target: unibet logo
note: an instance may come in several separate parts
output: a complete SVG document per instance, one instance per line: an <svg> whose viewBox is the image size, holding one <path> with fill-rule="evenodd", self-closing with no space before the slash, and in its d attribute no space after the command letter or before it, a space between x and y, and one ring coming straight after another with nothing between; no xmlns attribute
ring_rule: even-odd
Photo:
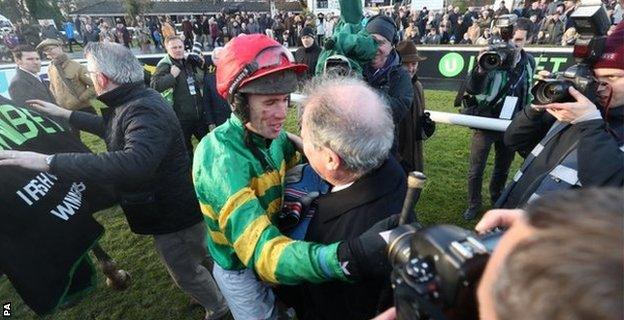
<svg viewBox="0 0 624 320"><path fill-rule="evenodd" d="M442 75L446 77L454 77L458 75L462 71L464 67L464 59L460 54L455 52L450 52L452 53L448 53L441 58L439 62L439 70Z"/></svg>

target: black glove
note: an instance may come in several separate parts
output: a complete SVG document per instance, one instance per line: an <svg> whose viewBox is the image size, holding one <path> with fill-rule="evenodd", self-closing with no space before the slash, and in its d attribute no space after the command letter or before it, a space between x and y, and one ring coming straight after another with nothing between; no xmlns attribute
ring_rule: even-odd
<svg viewBox="0 0 624 320"><path fill-rule="evenodd" d="M341 242L338 247L337 254L346 276L351 279L356 280L363 278L375 278L388 276L392 268L388 259L387 252L387 242L381 237L380 233L394 228L398 225L399 215L395 214L377 223L357 238Z"/></svg>

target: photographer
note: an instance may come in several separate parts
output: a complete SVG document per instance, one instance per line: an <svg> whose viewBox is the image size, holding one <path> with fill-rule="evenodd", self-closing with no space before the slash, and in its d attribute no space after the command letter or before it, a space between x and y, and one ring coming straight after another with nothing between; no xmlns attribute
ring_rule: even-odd
<svg viewBox="0 0 624 320"><path fill-rule="evenodd" d="M170 89L171 93L163 93L164 96L171 95L172 97L173 108L178 118L183 131L185 146L192 160L193 148L190 137L194 136L199 140L208 133L209 124L205 123L202 108L202 94L201 90L204 76L203 64L203 60L198 54L192 54L185 56L183 40L177 36L172 36L165 39L165 47L167 51L167 55L158 62L156 69L151 79L151 87L160 92L165 92Z"/></svg>
<svg viewBox="0 0 624 320"><path fill-rule="evenodd" d="M424 315L428 319L481 319L485 320L506 319L622 319L623 307L623 231L624 194L621 189L604 189L591 188L580 190L569 190L553 193L529 205L526 210L489 210L475 228L479 236L455 226L437 225L418 230L407 243L413 250L405 260L410 262L393 270L393 281L396 307L379 315L375 320L417 319ZM390 258L398 259L394 255L404 249L390 249ZM497 227L509 228L503 235L493 229ZM436 253L432 268L423 263L429 264ZM476 290L477 300L472 299ZM478 301L478 315L475 308Z"/></svg>
<svg viewBox="0 0 624 320"><path fill-rule="evenodd" d="M522 207L536 198L551 190L596 186L612 186L621 187L624 183L624 155L622 147L624 143L624 24L620 23L615 30L607 39L605 50L600 59L592 66L595 76L601 83L598 93L599 107L574 88L569 88L569 94L574 98L575 102L527 106L512 122L505 133L505 144L517 151L528 156L521 168L496 204L499 208L515 208Z"/></svg>
<svg viewBox="0 0 624 320"><path fill-rule="evenodd" d="M500 44L487 52L482 52L478 59L479 63L477 68L470 74L465 84L468 95L464 97L464 114L495 118L511 119L520 110L531 102L532 98L530 92L535 61L532 56L523 50L527 37L529 21L521 17L515 24L515 15L510 15L500 28L503 39L508 40L508 44ZM494 168L489 188L492 204L496 201L500 195L506 181L509 169L514 157L514 151L503 144L503 132L474 129L472 139L470 161L470 169L468 175L468 207L463 214L464 219L471 220L475 218L481 210L482 200L481 192L483 175L490 149L493 143L495 150L495 157ZM497 67L493 67L487 58L498 54L502 63Z"/></svg>
<svg viewBox="0 0 624 320"><path fill-rule="evenodd" d="M478 288L479 314L481 319L623 319L623 300L622 291L623 279L622 216L624 200L621 189L593 189L579 190L554 193L529 205L526 211L518 210L493 210L486 213L475 229L480 233L497 226L510 227L500 241L485 269Z"/></svg>

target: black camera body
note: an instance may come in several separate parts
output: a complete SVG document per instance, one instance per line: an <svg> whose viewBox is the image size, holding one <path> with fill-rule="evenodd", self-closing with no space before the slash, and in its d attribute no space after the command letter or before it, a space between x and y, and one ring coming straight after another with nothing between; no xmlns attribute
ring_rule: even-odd
<svg viewBox="0 0 624 320"><path fill-rule="evenodd" d="M517 16L514 14L500 15L494 22L494 26L500 30L501 42L492 45L488 47L487 51L480 55L478 60L478 64L482 69L487 71L494 70L511 70L513 69L516 56L516 51L515 46L509 44L509 40L513 37L514 27L517 21Z"/></svg>
<svg viewBox="0 0 624 320"><path fill-rule="evenodd" d="M452 225L437 225L418 230L408 225L401 225L389 234L389 258L393 266L392 280L395 296L395 305L397 309L397 319L479 319L476 300L476 287L491 253L501 237L502 231L498 230L481 237L471 231Z"/></svg>
<svg viewBox="0 0 624 320"><path fill-rule="evenodd" d="M575 100L569 93L569 88L573 87L585 96L592 101L596 101L596 94L598 89L599 83L595 80L593 72L590 65L581 63L582 64L576 64L570 67L563 72L557 74L554 78L539 80L531 90L534 97L534 104L540 105L559 102L563 103L568 102L574 102Z"/></svg>
<svg viewBox="0 0 624 320"><path fill-rule="evenodd" d="M569 93L568 88L573 87L593 102L596 102L596 96L599 84L595 77L591 66L600 58L604 50L606 39L606 34L611 24L605 8L602 5L598 6L580 6L570 17L573 21L579 35L574 47L573 54L577 63L562 72L554 74L551 78L540 80L534 85L532 92L534 99L533 103L539 105L562 102L572 102L576 100Z"/></svg>

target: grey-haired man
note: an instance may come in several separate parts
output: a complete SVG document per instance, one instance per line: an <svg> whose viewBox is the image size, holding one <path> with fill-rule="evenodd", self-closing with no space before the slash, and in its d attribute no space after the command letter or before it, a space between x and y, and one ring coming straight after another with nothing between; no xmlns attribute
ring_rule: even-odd
<svg viewBox="0 0 624 320"><path fill-rule="evenodd" d="M306 230L304 240L324 244L346 241L359 237L377 223L400 211L406 192L406 181L404 172L396 159L389 155L394 136L391 110L381 95L361 80L347 77L328 77L318 79L307 87L308 96L302 117L302 147L310 165L319 176L331 186L329 192L316 198L310 206L313 213ZM289 293L297 298L290 301L295 307L299 319L369 319L375 315L378 307L387 307L381 293L389 287L388 277L383 276L362 278L358 283L347 283L336 281L320 284L301 284Z"/></svg>

